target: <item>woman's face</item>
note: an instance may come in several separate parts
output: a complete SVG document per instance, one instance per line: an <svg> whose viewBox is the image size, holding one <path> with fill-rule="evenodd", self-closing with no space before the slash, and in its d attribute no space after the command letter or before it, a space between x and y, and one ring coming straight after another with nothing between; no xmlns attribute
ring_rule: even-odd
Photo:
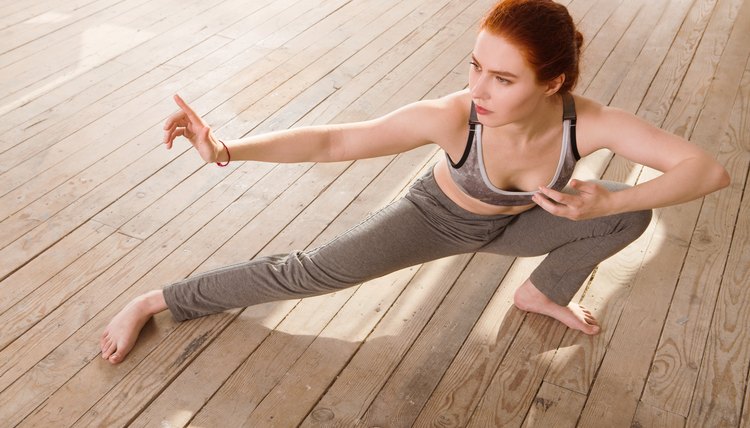
<svg viewBox="0 0 750 428"><path fill-rule="evenodd" d="M525 120L535 111L539 103L547 96L548 86L537 83L534 71L522 55L520 50L504 38L482 30L477 37L472 54L469 83L471 97L477 107L478 119L486 127L498 127L506 124Z"/></svg>

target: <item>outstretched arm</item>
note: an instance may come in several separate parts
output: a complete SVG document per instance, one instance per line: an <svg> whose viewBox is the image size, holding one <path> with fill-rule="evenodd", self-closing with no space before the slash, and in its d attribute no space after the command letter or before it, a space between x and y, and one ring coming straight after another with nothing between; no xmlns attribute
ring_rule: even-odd
<svg viewBox="0 0 750 428"><path fill-rule="evenodd" d="M663 172L659 177L620 192L609 192L595 184L573 180L570 185L578 191L578 195L567 195L545 188L540 189L543 194L559 204L553 204L538 195L534 200L541 206L554 214L574 219L581 219L638 210L658 208L686 202L706 195L729 185L730 179L726 170L708 153L684 139L662 130L631 114L621 110L607 107L601 107L589 120L595 121L595 125L589 126L587 140L580 144L581 154L585 155L601 148L606 148L627 159Z"/></svg>
<svg viewBox="0 0 750 428"><path fill-rule="evenodd" d="M189 140L206 162L224 162L228 159L227 150L231 153L231 160L248 160L285 163L306 162L328 162L361 159L400 153L435 141L446 125L446 118L451 114L444 99L421 101L408 105L379 118L367 121L343 124L302 127L233 140L224 140L226 148L221 144L201 117L176 94L174 99L181 109L167 120L164 127L165 133L164 142L170 149L175 138L182 135Z"/></svg>

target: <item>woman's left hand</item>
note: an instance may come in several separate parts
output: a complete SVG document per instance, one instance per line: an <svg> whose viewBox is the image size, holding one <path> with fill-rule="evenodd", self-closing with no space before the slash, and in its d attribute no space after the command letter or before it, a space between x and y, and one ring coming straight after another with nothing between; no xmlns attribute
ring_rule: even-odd
<svg viewBox="0 0 750 428"><path fill-rule="evenodd" d="M599 217L611 214L611 197L612 193L605 188L595 183L582 181L574 179L570 181L570 187L574 189L577 193L573 194L564 193L553 190L546 187L540 187L539 191L533 196L532 200L538 205L547 211L554 215L564 217L573 220L582 220Z"/></svg>

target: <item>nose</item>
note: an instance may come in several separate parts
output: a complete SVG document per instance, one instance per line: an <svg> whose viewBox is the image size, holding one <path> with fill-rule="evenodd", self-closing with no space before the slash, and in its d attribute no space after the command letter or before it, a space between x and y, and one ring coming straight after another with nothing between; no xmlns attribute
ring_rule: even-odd
<svg viewBox="0 0 750 428"><path fill-rule="evenodd" d="M470 93L473 99L480 99L478 100L486 99L488 94L487 87L487 80L484 75L480 75L476 76L470 89Z"/></svg>

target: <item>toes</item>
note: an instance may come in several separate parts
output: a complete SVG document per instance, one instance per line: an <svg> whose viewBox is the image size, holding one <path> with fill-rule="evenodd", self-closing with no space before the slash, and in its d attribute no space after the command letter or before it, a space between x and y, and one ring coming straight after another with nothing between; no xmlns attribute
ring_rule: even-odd
<svg viewBox="0 0 750 428"><path fill-rule="evenodd" d="M113 364L117 364L117 363L121 362L122 358L119 353L113 353L108 359L109 362Z"/></svg>
<svg viewBox="0 0 750 428"><path fill-rule="evenodd" d="M104 359L108 359L115 351L117 349L116 342L110 340L107 344L107 349L102 352L102 356Z"/></svg>
<svg viewBox="0 0 750 428"><path fill-rule="evenodd" d="M585 319L586 322L591 325L595 325L597 326L599 325L597 319L592 316L586 316Z"/></svg>
<svg viewBox="0 0 750 428"><path fill-rule="evenodd" d="M99 345L100 343L100 348L103 352L106 348L106 346L108 339L109 341L108 331L104 331L101 335Z"/></svg>
<svg viewBox="0 0 750 428"><path fill-rule="evenodd" d="M111 343L111 341L107 336L106 338L102 338L100 342L100 348L102 355L103 358L106 358L105 354L107 351Z"/></svg>

